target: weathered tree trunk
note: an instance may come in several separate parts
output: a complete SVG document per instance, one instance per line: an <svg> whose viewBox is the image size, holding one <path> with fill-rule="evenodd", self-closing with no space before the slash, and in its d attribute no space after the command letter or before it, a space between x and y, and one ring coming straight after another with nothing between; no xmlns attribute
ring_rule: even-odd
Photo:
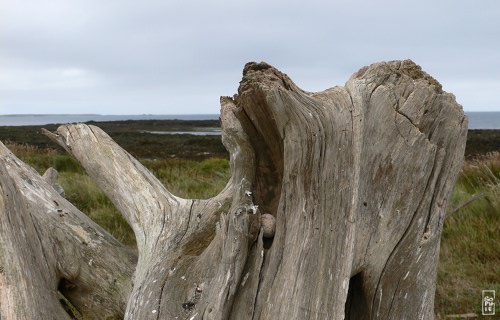
<svg viewBox="0 0 500 320"><path fill-rule="evenodd" d="M158 180L99 128L82 124L61 126L56 133L45 133L74 156L114 203L132 227L136 235L139 255L136 266L134 255L65 200L54 188L2 146L0 164L0 237L0 311L3 319L69 319L57 298L57 289L84 315L93 318L123 315L127 319L432 319L439 241L448 201L463 158L467 126L467 120L453 95L443 92L439 83L410 61L396 61L363 67L344 85L316 93L303 92L285 75L265 63L246 64L237 96L221 98L222 139L230 154L232 176L225 189L216 197L205 200L181 199L171 194ZM265 212L275 217L266 216L264 229L260 218Z"/></svg>
<svg viewBox="0 0 500 320"><path fill-rule="evenodd" d="M68 314L59 302L58 290L74 304L82 314L96 318L119 317L123 315L132 287L132 277L136 260L135 254L116 240L66 200L46 181L33 170L19 160L0 143L0 309L1 319L69 319Z"/></svg>

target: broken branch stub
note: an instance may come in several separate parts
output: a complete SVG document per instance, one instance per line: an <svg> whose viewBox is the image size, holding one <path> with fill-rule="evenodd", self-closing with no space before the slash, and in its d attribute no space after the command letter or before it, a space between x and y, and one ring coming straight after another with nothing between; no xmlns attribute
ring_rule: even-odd
<svg viewBox="0 0 500 320"><path fill-rule="evenodd" d="M104 191L131 225L137 238L139 256L125 314L126 319L364 319L433 318L433 305L440 234L448 201L463 159L467 126L467 120L452 94L443 92L439 83L409 60L377 63L356 72L343 87L336 87L317 93L304 92L285 75L266 63L250 63L245 66L238 93L234 98L221 97L222 140L230 155L232 178L218 196L204 200L182 199L171 194L158 180L99 128L80 124L62 126L54 133L45 133L76 158ZM55 192L45 195L51 200Z"/></svg>

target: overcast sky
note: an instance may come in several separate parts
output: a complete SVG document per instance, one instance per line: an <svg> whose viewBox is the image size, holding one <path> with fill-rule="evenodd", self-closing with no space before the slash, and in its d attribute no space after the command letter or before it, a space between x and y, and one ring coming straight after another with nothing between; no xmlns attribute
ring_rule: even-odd
<svg viewBox="0 0 500 320"><path fill-rule="evenodd" d="M39 113L158 114L219 113L219 95L232 95L236 92L244 64L249 61L266 61L286 73L304 90L317 91L345 83L352 73L365 65L378 61L411 58L444 85L444 90L454 93L466 111L500 111L500 0L353 1L214 1L38 0L0 0L0 114Z"/></svg>

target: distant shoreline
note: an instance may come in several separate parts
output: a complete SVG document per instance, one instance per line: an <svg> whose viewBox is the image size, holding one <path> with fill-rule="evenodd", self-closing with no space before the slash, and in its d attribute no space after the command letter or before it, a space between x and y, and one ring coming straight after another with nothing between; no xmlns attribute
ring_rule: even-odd
<svg viewBox="0 0 500 320"><path fill-rule="evenodd" d="M107 121L100 122L92 121L86 122L99 127L109 134L115 141L135 156L141 158L152 158L157 157L162 158L171 157L191 159L205 158L214 156L227 157L227 152L221 142L219 118L204 120L141 120ZM13 143L33 145L40 148L57 148L48 138L41 134L42 127L50 131L55 131L59 125L55 124L42 125L18 126L0 126L0 141ZM473 157L495 151L500 151L500 129L469 129L467 138L466 157Z"/></svg>
<svg viewBox="0 0 500 320"><path fill-rule="evenodd" d="M110 115L88 114L45 114L35 115L23 114L21 115L0 115L0 126L16 126L45 125L71 123L83 123L92 121L97 122L126 121L155 120L185 120L189 121L200 120L218 120L220 115L218 114L201 114L155 115L151 114L129 115Z"/></svg>
<svg viewBox="0 0 500 320"><path fill-rule="evenodd" d="M194 114L160 115L150 114L128 115L110 115L88 114L9 114L7 115L0 115L0 126L35 126L56 124L88 122L90 121L99 122L123 121L158 120L184 120L188 121L205 120L219 120L219 114ZM465 112L469 119L469 129L500 129L500 112L493 111L489 112Z"/></svg>

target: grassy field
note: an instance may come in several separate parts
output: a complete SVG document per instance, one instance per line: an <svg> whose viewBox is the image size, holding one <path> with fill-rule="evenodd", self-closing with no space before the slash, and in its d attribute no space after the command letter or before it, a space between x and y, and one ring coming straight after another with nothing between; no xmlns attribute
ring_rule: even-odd
<svg viewBox="0 0 500 320"><path fill-rule="evenodd" d="M472 313L481 314L481 290L492 289L500 293L500 153L494 152L487 155L467 160L455 188L448 215L443 230L435 307L437 319L445 319L445 315ZM135 246L135 239L130 228L108 199L85 173L75 160L59 150L10 142L6 145L22 160L32 166L42 175L48 167L55 167L60 173L59 182L63 187L69 200L126 245ZM179 196L193 198L208 198L218 193L225 185L229 177L229 164L224 154L217 157L201 157L196 160L191 160L168 157L152 157L147 153L142 155L141 162L155 174L170 191ZM500 313L498 302L496 314Z"/></svg>
<svg viewBox="0 0 500 320"><path fill-rule="evenodd" d="M481 290L493 290L500 294L500 153L496 152L466 162L455 187L447 218L444 225L438 271L438 284L435 305L436 313L444 319L443 315L456 314L475 313L481 315ZM497 298L497 316L500 312Z"/></svg>

